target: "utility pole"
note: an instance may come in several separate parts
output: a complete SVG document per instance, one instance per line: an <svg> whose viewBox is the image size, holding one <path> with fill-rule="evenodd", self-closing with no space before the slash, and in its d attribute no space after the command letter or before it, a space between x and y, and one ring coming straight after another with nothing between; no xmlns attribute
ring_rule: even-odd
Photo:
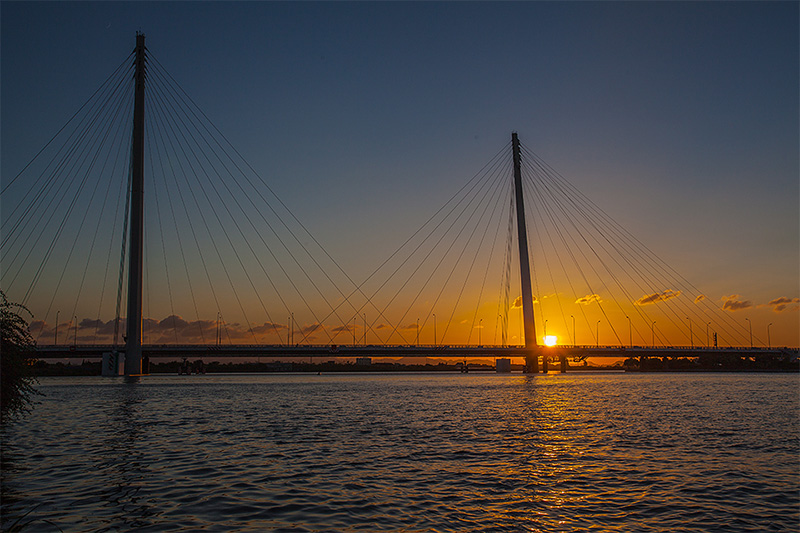
<svg viewBox="0 0 800 533"><path fill-rule="evenodd" d="M538 345L535 332L528 246L522 185L520 146L516 131L512 135L512 146L517 223L522 299L523 322L526 354L524 373L538 373Z"/></svg>
<svg viewBox="0 0 800 533"><path fill-rule="evenodd" d="M136 40L134 114L132 144L129 241L129 269L128 292L127 331L125 353L125 376L141 375L142 371L142 283L143 261L143 205L144 201L143 180L144 152L145 35L137 33Z"/></svg>

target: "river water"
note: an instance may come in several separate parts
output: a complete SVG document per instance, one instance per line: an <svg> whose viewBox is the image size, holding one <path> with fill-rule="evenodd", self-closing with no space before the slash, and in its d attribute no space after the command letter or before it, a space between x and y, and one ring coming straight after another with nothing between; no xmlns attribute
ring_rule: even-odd
<svg viewBox="0 0 800 533"><path fill-rule="evenodd" d="M368 374L150 376L133 385L114 378L42 378L38 387L45 395L27 417L2 429L2 526L25 525L24 531L460 531L559 532L797 531L800 526L800 380L797 374L655 374L581 373L538 375Z"/></svg>

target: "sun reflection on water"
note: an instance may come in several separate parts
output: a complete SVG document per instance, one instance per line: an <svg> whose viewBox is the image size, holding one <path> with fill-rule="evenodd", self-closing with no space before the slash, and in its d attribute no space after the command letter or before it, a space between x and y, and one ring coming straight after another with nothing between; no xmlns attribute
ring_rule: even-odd
<svg viewBox="0 0 800 533"><path fill-rule="evenodd" d="M687 512L698 525L734 518L744 531L759 531L767 524L796 524L798 498L773 499L775 493L790 494L799 462L792 444L798 437L796 378L762 377L631 375L616 374L470 375L251 376L151 377L132 387L109 380L42 380L46 398L29 417L4 435L4 454L14 455L14 472L4 472L4 517L43 502L32 518L52 521L62 529L233 529L244 531L284 528L349 530L379 527L388 530L626 531L637 530L670 531L684 526ZM739 489L747 485L746 503Z"/></svg>

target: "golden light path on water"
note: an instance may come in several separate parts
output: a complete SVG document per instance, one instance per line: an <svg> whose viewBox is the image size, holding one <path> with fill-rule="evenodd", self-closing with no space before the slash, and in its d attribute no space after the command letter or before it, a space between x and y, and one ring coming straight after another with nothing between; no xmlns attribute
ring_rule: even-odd
<svg viewBox="0 0 800 533"><path fill-rule="evenodd" d="M392 374L148 376L135 385L104 378L43 378L39 387L45 395L28 417L3 430L3 527L27 511L36 531L93 531L97 530L186 531L590 531L737 531L792 530L799 519L797 485L800 399L797 374L656 374L580 373L531 376L486 374Z"/></svg>

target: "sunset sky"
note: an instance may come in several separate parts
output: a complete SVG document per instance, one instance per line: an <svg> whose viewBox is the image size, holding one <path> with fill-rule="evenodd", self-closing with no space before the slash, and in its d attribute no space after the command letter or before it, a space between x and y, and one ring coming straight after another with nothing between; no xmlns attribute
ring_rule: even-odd
<svg viewBox="0 0 800 533"><path fill-rule="evenodd" d="M509 142L511 131L517 131L523 143L685 278L714 306L765 342L769 323L771 345L800 344L799 117L798 3L794 2L401 3L123 2L95 3L2 2L1 37L2 186L14 178L134 48L136 31L145 32L149 51L354 281L365 279ZM69 324L72 305L44 302L30 301L32 312L52 330L58 308L62 328ZM212 336L218 311L211 305L192 317L187 303L178 313L187 323L203 319ZM666 286L634 296L652 308L673 296L678 287ZM257 320L258 327L286 330L289 320L283 310ZM570 326L550 315L548 333L567 339ZM3 234L8 232L6 215L19 201L13 190L3 197ZM414 307L406 317L395 317L399 327L410 327L423 311ZM495 296L480 315L487 324L497 317ZM298 328L313 326L315 319L297 313ZM327 321L325 327L353 334L346 324ZM74 312L80 321L96 318L88 308ZM694 333L705 344L705 323L697 323ZM150 319L156 324L172 313L161 311ZM439 311L439 335L443 332L445 311ZM509 342L519 329L509 322ZM642 326L640 337L648 341L650 330ZM584 327L584 343L596 342ZM493 339L486 324L483 342ZM464 332L450 342L467 342Z"/></svg>

